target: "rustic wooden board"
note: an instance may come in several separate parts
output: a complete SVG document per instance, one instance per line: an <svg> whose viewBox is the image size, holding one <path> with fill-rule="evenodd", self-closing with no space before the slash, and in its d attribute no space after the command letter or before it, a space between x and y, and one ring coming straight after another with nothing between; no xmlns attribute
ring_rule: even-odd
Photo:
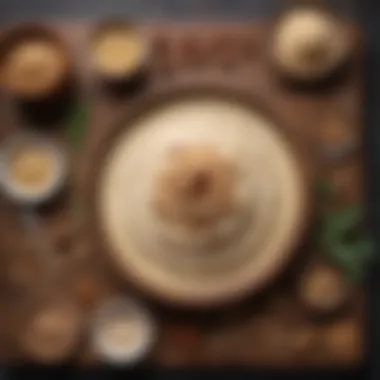
<svg viewBox="0 0 380 380"><path fill-rule="evenodd" d="M179 83L183 86L210 83L250 93L271 109L292 138L305 152L303 157L312 180L319 178L329 179L340 192L339 202L362 202L362 156L359 149L338 163L326 159L321 152L321 136L324 126L343 123L359 146L361 137L362 75L361 37L353 26L352 33L357 42L357 48L342 80L326 89L306 92L290 90L274 74L267 55L267 26L263 24L222 23L218 24L176 24L148 25L146 30L152 40L153 49L146 81L132 92L111 94L89 70L87 37L92 25L78 22L53 25L62 35L72 50L80 106L88 112L84 140L78 148L67 139L64 120L49 124L45 132L65 142L72 153L72 180L64 194L53 204L40 210L44 223L43 227L53 246L50 259L38 254L35 237L28 235L20 222L20 210L2 199L0 217L1 282L0 301L0 357L3 361L16 362L30 361L19 346L23 330L38 306L57 299L69 299L78 303L88 316L98 301L110 295L130 292L127 286L115 279L103 262L103 254L88 228L81 223L82 199L91 199L90 168L97 163L102 146L112 128L140 97ZM347 310L340 316L322 323L311 320L297 299L295 289L305 266L323 254L316 248L305 243L294 261L270 288L251 299L228 308L200 313L179 310L152 302L151 306L157 317L160 333L157 345L147 364L157 367L223 366L320 367L353 366L360 364L364 357L364 295L360 287L353 291ZM1 101L2 137L16 129L40 128L5 95ZM98 360L84 342L74 361L87 366ZM14 271L27 273L27 284L15 282ZM54 276L48 276L49 265L55 265Z"/></svg>

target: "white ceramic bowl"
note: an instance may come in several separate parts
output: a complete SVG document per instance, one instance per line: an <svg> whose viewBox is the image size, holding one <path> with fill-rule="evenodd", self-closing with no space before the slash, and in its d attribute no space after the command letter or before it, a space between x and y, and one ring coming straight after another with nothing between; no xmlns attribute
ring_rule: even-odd
<svg viewBox="0 0 380 380"><path fill-rule="evenodd" d="M351 36L344 22L328 11L312 6L300 6L285 12L279 19L275 28L274 33L272 51L273 56L279 69L294 79L305 81L322 79L328 76L341 66L349 57L352 46Z"/></svg>
<svg viewBox="0 0 380 380"><path fill-rule="evenodd" d="M36 206L52 199L62 189L68 174L67 160L63 149L57 144L44 137L33 135L18 135L10 138L3 143L0 152L0 181L2 189L6 196L16 203L19 203L28 206ZM30 143L45 147L52 155L54 161L53 166L53 172L51 178L43 188L31 189L21 185L12 179L11 173L9 167L9 162L11 153L18 145Z"/></svg>
<svg viewBox="0 0 380 380"><path fill-rule="evenodd" d="M139 303L134 300L127 298L117 297L106 301L96 310L91 328L91 344L94 351L101 360L111 365L118 366L132 366L140 362L149 354L156 339L156 326L149 310ZM133 344L130 342L121 343L118 341L118 347L113 346L104 340L104 328L115 321L128 320L129 316L140 325L137 328L141 327L142 331L141 339Z"/></svg>

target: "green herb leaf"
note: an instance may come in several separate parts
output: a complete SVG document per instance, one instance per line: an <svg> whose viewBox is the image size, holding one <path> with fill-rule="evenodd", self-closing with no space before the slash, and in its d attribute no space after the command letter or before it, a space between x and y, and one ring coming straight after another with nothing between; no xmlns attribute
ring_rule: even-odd
<svg viewBox="0 0 380 380"><path fill-rule="evenodd" d="M336 230L336 232L340 234L345 233L353 229L360 224L361 220L362 222L363 214L362 209L358 205L352 204L354 205L348 205L338 211L334 211L326 214L325 218L325 222L328 228Z"/></svg>
<svg viewBox="0 0 380 380"><path fill-rule="evenodd" d="M70 142L76 147L82 143L84 139L85 130L85 126L87 121L87 109L83 106L78 104L74 108L70 114L67 123L67 137Z"/></svg>
<svg viewBox="0 0 380 380"><path fill-rule="evenodd" d="M372 240L367 236L363 236L360 241L357 242L355 246L356 250L357 253L362 257L363 261L369 262L373 257L375 251L374 250L374 245Z"/></svg>
<svg viewBox="0 0 380 380"><path fill-rule="evenodd" d="M327 179L322 179L316 183L316 193L319 198L330 198L336 194L336 189L331 181Z"/></svg>
<svg viewBox="0 0 380 380"><path fill-rule="evenodd" d="M368 237L364 234L358 235L354 241L347 241L347 237L361 222L363 217L361 208L356 205L349 205L340 210L332 212L326 215L322 228L322 244L324 249L334 263L341 267L351 281L357 282L362 278L368 263L372 257L373 253L373 248L372 243Z"/></svg>

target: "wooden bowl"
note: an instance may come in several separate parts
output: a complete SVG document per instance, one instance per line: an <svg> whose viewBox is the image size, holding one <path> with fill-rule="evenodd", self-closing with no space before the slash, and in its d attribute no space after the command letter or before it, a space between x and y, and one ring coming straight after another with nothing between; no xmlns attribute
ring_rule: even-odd
<svg viewBox="0 0 380 380"><path fill-rule="evenodd" d="M306 176L299 160L297 150L288 139L274 113L248 92L217 84L196 83L180 85L154 91L131 105L130 110L116 125L110 127L106 136L92 157L87 186L89 221L94 241L107 255L114 267L123 278L147 293L165 302L188 307L209 307L233 301L256 292L273 279L290 259L307 224L309 196Z"/></svg>
<svg viewBox="0 0 380 380"><path fill-rule="evenodd" d="M70 79L70 55L67 47L64 41L58 33L52 28L44 24L36 23L25 23L8 29L2 33L0 41L0 82L4 91L17 98L27 101L32 100L32 101L44 99L57 94L67 83ZM23 76L22 81L16 78ZM27 58L28 62L24 63Z"/></svg>

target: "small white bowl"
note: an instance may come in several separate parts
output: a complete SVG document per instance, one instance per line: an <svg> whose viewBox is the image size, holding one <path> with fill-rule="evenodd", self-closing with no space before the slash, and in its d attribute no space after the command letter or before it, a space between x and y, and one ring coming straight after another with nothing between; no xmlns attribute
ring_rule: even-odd
<svg viewBox="0 0 380 380"><path fill-rule="evenodd" d="M308 5L300 5L287 10L279 17L274 29L272 51L272 56L278 69L287 76L298 81L307 82L312 82L328 78L344 65L349 59L353 45L352 39L349 31L344 21L334 13L329 10L318 6Z"/></svg>
<svg viewBox="0 0 380 380"><path fill-rule="evenodd" d="M27 206L37 206L50 200L61 190L67 177L68 172L68 168L66 156L62 148L52 141L44 137L32 135L21 135L12 137L4 142L0 150L0 183L3 191L8 198L17 203ZM26 144L41 146L48 150L54 160L53 167L53 172L50 179L44 187L36 188L29 188L18 183L12 177L9 164L11 153L20 146Z"/></svg>
<svg viewBox="0 0 380 380"><path fill-rule="evenodd" d="M156 326L152 315L145 307L136 301L128 298L116 297L104 302L95 312L93 323L91 327L91 346L97 356L103 361L113 366L132 366L140 362L147 357L153 346L156 340ZM120 344L121 336L118 336L117 348L105 340L105 328L109 327L113 324L121 321L136 323L136 329L141 328L142 333L140 339L133 344L127 341Z"/></svg>

